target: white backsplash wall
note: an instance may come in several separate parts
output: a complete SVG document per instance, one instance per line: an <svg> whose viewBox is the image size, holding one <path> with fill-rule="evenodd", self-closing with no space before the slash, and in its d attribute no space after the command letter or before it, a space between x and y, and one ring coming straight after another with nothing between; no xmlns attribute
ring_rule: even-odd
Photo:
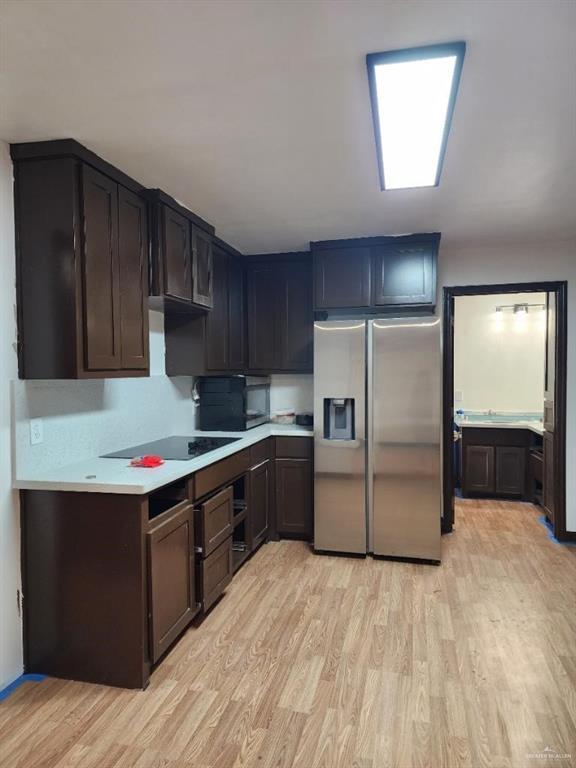
<svg viewBox="0 0 576 768"><path fill-rule="evenodd" d="M296 413L309 412L313 411L313 374L278 374L271 376L271 384L270 401L271 415L280 410L284 410L293 409Z"/></svg>
<svg viewBox="0 0 576 768"><path fill-rule="evenodd" d="M54 468L123 448L175 434L186 434L195 428L195 409L191 397L192 377L168 377L164 375L164 352L163 315L157 312L150 312L150 377L76 381L14 381L12 385L13 420L16 476L40 469ZM30 445L30 418L43 418L43 443Z"/></svg>

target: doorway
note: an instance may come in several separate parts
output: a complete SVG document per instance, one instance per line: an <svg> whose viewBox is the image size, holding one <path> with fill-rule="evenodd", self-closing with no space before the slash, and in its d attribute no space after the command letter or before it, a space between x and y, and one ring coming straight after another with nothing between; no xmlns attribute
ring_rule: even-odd
<svg viewBox="0 0 576 768"><path fill-rule="evenodd" d="M467 430L468 434L481 435L480 446L472 446L475 452L465 454L472 459L484 462L489 479L487 487L483 489L480 480L474 481L480 496L484 489L489 496L491 489L490 483L495 482L496 462L501 458L503 467L516 461L517 473L526 470L527 482L532 482L529 462L537 463L538 444L541 444L542 484L540 504L553 529L554 536L560 541L576 541L576 534L566 531L565 475L566 429L566 360L567 338L567 282L551 282L448 287L443 291L443 502L442 533L450 533L454 527L455 496L458 477L458 452L455 448L455 426L458 422L456 397L463 398L454 386L455 368L455 330L456 300L460 297L484 297L500 295L494 307L495 313L511 313L526 312L544 302L546 331L544 345L545 369L544 395L542 405L542 439L533 441L534 445L526 445L524 454L518 445L516 454L504 446L498 447L498 429L496 424L484 432L478 429ZM521 302L515 300L514 295L527 294ZM473 472L474 463L468 463L468 469ZM518 456L526 463L520 466ZM501 299L509 296L509 303ZM464 413L464 419L473 418ZM462 463L467 460L462 454Z"/></svg>

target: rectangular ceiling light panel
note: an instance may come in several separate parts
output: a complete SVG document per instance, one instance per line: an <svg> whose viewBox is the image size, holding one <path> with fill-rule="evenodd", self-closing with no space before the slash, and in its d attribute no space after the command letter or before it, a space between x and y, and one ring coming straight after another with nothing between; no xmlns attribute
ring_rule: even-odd
<svg viewBox="0 0 576 768"><path fill-rule="evenodd" d="M367 55L367 63L381 182L381 188L387 190L438 185L465 51L465 43L459 42Z"/></svg>

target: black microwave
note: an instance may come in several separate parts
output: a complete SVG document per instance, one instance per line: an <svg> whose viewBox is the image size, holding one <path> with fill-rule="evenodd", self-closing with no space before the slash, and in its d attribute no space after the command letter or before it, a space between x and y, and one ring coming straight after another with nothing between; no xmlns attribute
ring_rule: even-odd
<svg viewBox="0 0 576 768"><path fill-rule="evenodd" d="M253 377L238 375L228 376L198 377L195 384L195 396L198 413L198 429L205 431L243 431L270 421L270 377Z"/></svg>

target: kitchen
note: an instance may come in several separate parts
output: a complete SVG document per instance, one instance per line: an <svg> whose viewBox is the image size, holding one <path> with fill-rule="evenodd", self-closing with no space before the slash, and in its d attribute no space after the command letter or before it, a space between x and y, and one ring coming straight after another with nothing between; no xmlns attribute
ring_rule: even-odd
<svg viewBox="0 0 576 768"><path fill-rule="evenodd" d="M502 749L492 725L518 691L512 681L533 673L533 661L515 632L516 605L536 591L534 614L554 627L568 621L560 594L573 565L574 515L574 387L574 243L571 225L556 202L554 238L528 205L509 238L494 205L490 239L474 223L480 205L472 194L467 214L424 215L417 196L442 194L457 174L450 153L462 151L461 109L469 115L465 77L478 66L474 46L452 43L458 61L451 99L454 118L440 185L430 190L379 191L390 203L385 216L304 211L290 222L283 189L253 187L261 196L255 213L237 185L234 204L219 205L210 182L190 186L168 149L146 164L140 144L135 155L91 132L55 123L47 130L5 129L1 161L5 327L2 417L6 508L4 520L3 660L0 738L10 765L37 764L43 749L73 765L191 764L230 767L244 764L329 765L379 764L390 751L397 764L418 764L418 734L426 734L439 765L456 765L459 738L473 761L483 752L476 719L485 722L494 755ZM462 364L474 321L460 334L461 305L478 296L490 302L490 321L540 323L522 338L541 362L539 405L473 398L474 385L490 367L503 373L502 363L475 352ZM542 718L531 735L510 719L509 760L543 749L556 733ZM571 728L559 702L566 682L555 672L558 689L522 699L528 717L540 718L539 697L550 696L556 716ZM469 694L481 676L476 658L486 664L486 692L501 688L504 697L482 708ZM370 80L382 54L369 54L361 76L370 112ZM537 652L570 657L569 647L545 635ZM510 576L510 593L490 603L495 574ZM472 459L454 464L453 421L465 436L461 449ZM36 750L13 728L18 707L21 727L38 727ZM368 153L377 176L373 127L368 113ZM524 359L511 367L524 385L531 367ZM507 659L509 679L499 678L494 658ZM564 733L551 746L560 753L572 748ZM535 624L524 628L526 647L536 644ZM74 726L65 720L66 697L72 701ZM533 566L528 578L522 559L528 546ZM506 425L505 442L485 442ZM518 423L492 424L493 411ZM411 725L404 734L397 724L405 712ZM438 732L454 739L443 753ZM486 622L498 614L503 633ZM424 709L418 709L416 690L424 690ZM557 587L558 601L539 600ZM332 189L334 212L343 184ZM532 218L534 233L520 235ZM449 715L435 711L440 698ZM110 13L128 13L124 2Z"/></svg>

